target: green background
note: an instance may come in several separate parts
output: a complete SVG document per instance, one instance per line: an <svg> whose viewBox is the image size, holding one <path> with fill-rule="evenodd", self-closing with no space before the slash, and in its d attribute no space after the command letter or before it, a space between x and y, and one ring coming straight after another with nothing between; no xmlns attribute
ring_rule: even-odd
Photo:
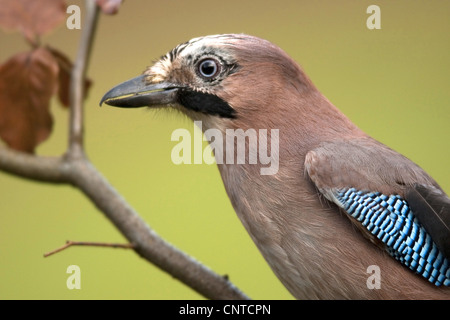
<svg viewBox="0 0 450 320"><path fill-rule="evenodd" d="M194 129L192 123L175 112L98 107L99 100L106 91L118 83L140 74L143 69L176 45L196 36L221 33L248 33L268 39L282 48L298 61L324 95L369 134L412 159L430 173L446 191L450 192L449 156L450 114L450 1L360 1L154 1L125 1L116 16L101 16L88 72L94 83L86 103L86 149L91 161L158 234L221 274L227 274L233 282L253 299L288 299L292 298L269 269L234 213L215 165L174 165L169 157L175 143L170 140L171 132L178 128ZM76 247L45 259L42 254L61 245L67 240L113 242L126 242L107 219L75 188L26 181L0 172L0 299L201 299L201 296L139 257L130 250ZM61 155L67 146L67 113L54 98L51 109L56 124L51 137L37 149L40 155ZM64 24L42 39L74 58L81 31L67 29ZM18 33L4 34L0 34L0 64L13 54L29 49ZM367 7L375 3L381 7L381 30L370 30L366 27ZM81 290L68 290L66 268L73 263L81 268ZM67 1L68 4L80 4L83 11L82 1Z"/></svg>

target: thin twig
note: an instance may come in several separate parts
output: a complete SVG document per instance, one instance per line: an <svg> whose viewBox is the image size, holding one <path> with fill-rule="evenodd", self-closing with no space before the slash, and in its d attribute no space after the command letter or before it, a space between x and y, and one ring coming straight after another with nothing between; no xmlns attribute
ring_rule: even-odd
<svg viewBox="0 0 450 320"><path fill-rule="evenodd" d="M129 243L127 244L110 243L94 242L90 242L74 241L68 240L64 245L58 248L44 254L44 258L54 254L62 251L72 246L87 246L106 247L114 248L133 249L134 245Z"/></svg>
<svg viewBox="0 0 450 320"><path fill-rule="evenodd" d="M68 152L69 156L74 157L83 156L84 154L83 148L84 142L84 110L83 106L84 92L84 86L83 84L85 77L97 25L99 14L99 9L94 0L86 0L85 3L86 7L85 12L85 22L83 26L78 52L71 75L71 79L69 95L70 110L69 141L69 148Z"/></svg>

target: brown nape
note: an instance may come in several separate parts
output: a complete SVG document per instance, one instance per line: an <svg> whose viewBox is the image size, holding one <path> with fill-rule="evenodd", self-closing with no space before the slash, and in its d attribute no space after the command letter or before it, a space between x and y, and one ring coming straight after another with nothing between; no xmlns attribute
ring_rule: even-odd
<svg viewBox="0 0 450 320"><path fill-rule="evenodd" d="M347 135L365 136L365 134L343 114L327 99L323 96L298 64L283 51L266 40L258 39L252 39L252 41L238 40L233 48L240 67L239 71L225 79L222 84L215 92L219 97L228 102L238 115L234 125L239 128L274 128L282 129L292 136L302 135L295 138L301 141L308 139L316 141L336 138ZM310 135L309 126L321 127L323 129Z"/></svg>

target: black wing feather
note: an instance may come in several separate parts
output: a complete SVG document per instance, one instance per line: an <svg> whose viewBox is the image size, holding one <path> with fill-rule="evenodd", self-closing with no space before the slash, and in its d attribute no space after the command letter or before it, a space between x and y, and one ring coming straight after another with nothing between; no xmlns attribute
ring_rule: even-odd
<svg viewBox="0 0 450 320"><path fill-rule="evenodd" d="M405 195L406 200L409 204L412 211L433 239L437 246L448 259L450 259L450 198L445 193L438 189L433 187L416 184L408 190Z"/></svg>

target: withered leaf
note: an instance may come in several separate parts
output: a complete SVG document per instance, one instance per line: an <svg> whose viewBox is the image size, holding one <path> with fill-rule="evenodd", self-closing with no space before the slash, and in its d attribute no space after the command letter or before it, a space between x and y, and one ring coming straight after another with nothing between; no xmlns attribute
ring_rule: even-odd
<svg viewBox="0 0 450 320"><path fill-rule="evenodd" d="M58 50L49 46L45 47L52 53L57 62L59 67L58 82L58 97L61 103L65 107L69 107L69 96L71 77L71 72L73 67L73 63L70 60L65 54ZM86 98L92 82L90 79L86 78L84 81L84 98Z"/></svg>
<svg viewBox="0 0 450 320"><path fill-rule="evenodd" d="M96 0L97 4L101 9L104 14L107 14L112 15L117 13L120 6L123 1L124 0Z"/></svg>
<svg viewBox="0 0 450 320"><path fill-rule="evenodd" d="M22 32L28 40L33 41L36 36L40 36L52 30L66 18L66 5L64 0L0 0L0 26L9 30Z"/></svg>
<svg viewBox="0 0 450 320"><path fill-rule="evenodd" d="M51 131L53 122L49 110L49 103L52 96L57 89L58 63L51 53L46 48L38 48L31 51L17 54L0 66L0 137L11 148L29 153L33 153L36 146L47 138Z"/></svg>

